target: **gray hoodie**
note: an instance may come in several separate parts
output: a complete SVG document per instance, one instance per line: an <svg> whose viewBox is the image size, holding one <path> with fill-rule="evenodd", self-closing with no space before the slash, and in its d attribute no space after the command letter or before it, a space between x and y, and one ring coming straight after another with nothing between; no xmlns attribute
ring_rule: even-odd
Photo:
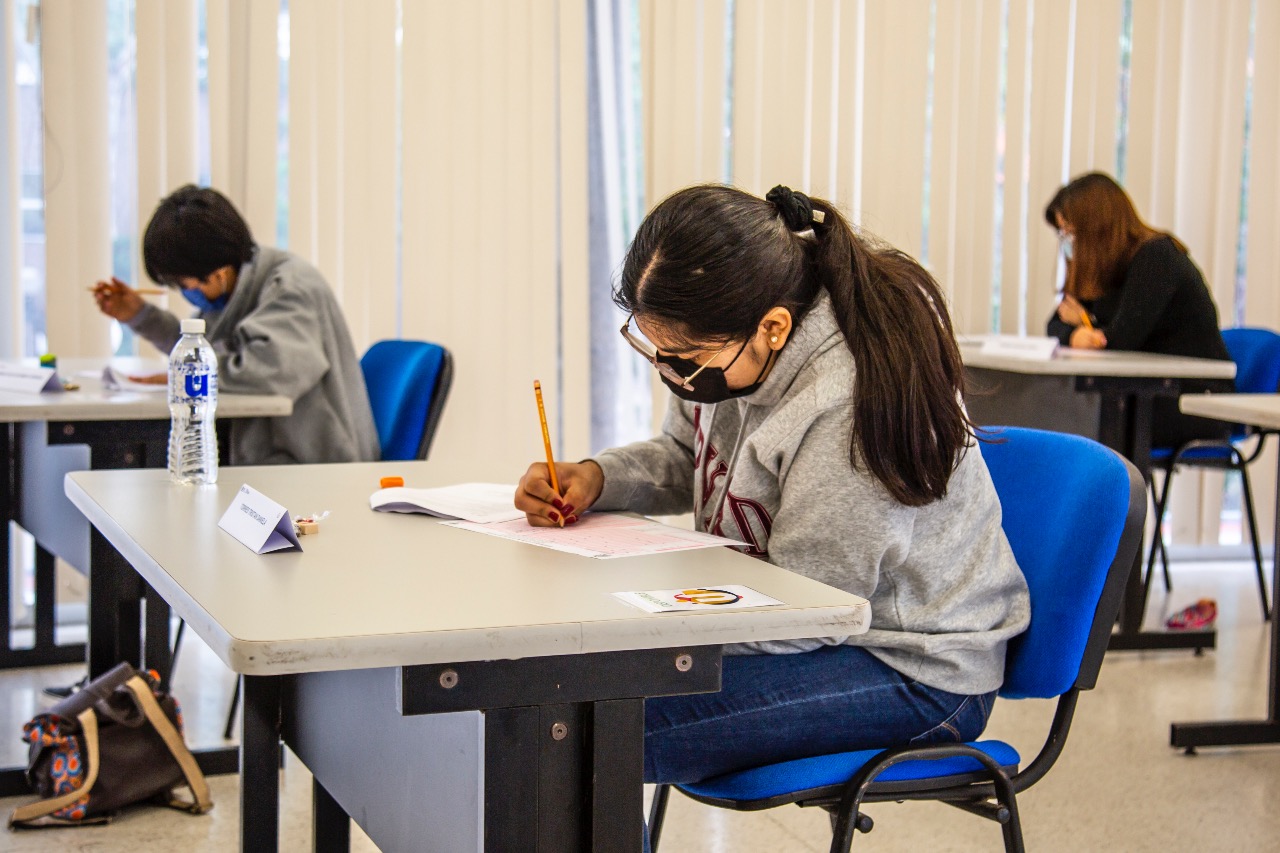
<svg viewBox="0 0 1280 853"><path fill-rule="evenodd" d="M218 356L218 388L225 393L278 394L294 401L290 417L238 418L231 421L230 458L234 465L376 461L379 457L378 439L361 370L341 309L321 274L305 261L282 250L259 245L252 259L241 268L232 296L223 310L199 314L207 323L206 335ZM130 328L167 354L180 338L180 319L173 314L148 304L129 323Z"/></svg>
<svg viewBox="0 0 1280 853"><path fill-rule="evenodd" d="M792 653L840 643L860 645L900 673L935 688L969 695L990 692L1002 683L1006 643L1030 623L1027 587L1002 530L1000 505L981 453L973 445L963 454L942 499L921 507L908 507L895 500L863 464L854 469L849 460L854 363L832 311L825 292L790 338L762 387L747 397L704 406L672 397L660 437L603 452L595 458L605 474L604 490L593 509L627 509L653 514L694 513L696 528L742 541L744 552L871 601L872 629L860 636L748 644L726 650L738 653Z"/></svg>

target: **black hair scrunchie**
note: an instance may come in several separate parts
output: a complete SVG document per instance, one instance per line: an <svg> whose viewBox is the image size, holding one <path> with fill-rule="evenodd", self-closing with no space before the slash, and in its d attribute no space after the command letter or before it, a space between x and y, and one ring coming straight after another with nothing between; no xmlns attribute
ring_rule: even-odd
<svg viewBox="0 0 1280 853"><path fill-rule="evenodd" d="M788 229L794 232L806 231L813 227L814 221L813 207L809 198L803 193L794 191L788 187L779 184L769 191L765 197L778 211Z"/></svg>

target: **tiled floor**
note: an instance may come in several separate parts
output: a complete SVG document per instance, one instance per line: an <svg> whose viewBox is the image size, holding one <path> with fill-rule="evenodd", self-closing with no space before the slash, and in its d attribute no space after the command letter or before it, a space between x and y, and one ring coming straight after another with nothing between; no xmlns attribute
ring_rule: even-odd
<svg viewBox="0 0 1280 853"><path fill-rule="evenodd" d="M1190 758L1168 747L1169 722L1262 715L1268 634L1261 620L1251 568L1244 563L1175 565L1175 593L1167 600L1154 593L1151 622L1204 594L1217 598L1220 608L1218 650L1197 658L1189 652L1114 653L1107 657L1097 689L1082 698L1065 754L1046 779L1019 798L1028 849L1039 851L1280 850L1280 747L1208 750ZM236 777L211 779L216 807L208 816L195 817L159 809L133 809L109 827L0 834L0 850L167 851L236 850L238 817ZM705 808L674 794L661 849L670 853L770 853L826 850L829 837L826 815L791 807L747 815ZM867 807L877 826L870 835L858 838L855 849L889 851L986 851L1001 849L999 827L945 806L926 803L888 804ZM187 634L175 687L186 708L192 744L220 744L222 722L233 678L197 639ZM26 753L16 735L34 707L38 685L74 680L76 667L0 674L0 761L9 766L23 761ZM1010 741L1026 756L1038 750L1053 707L1048 702L999 702L987 734ZM305 769L291 757L283 774L282 850L307 850L310 839L309 779ZM376 849L358 829L353 834L353 851ZM0 800L5 812L23 800Z"/></svg>

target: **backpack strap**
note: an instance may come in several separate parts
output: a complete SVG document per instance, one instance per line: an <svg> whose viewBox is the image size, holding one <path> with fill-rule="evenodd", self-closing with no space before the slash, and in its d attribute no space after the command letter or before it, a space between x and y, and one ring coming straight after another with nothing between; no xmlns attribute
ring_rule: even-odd
<svg viewBox="0 0 1280 853"><path fill-rule="evenodd" d="M99 747L97 721L95 713L91 707L83 711L76 718L80 725L87 751L86 777L81 787L61 795L16 808L12 813L9 820L9 828L19 825L38 825L42 819L72 804L89 793L97 780L99 765Z"/></svg>
<svg viewBox="0 0 1280 853"><path fill-rule="evenodd" d="M175 799L170 799L169 806L199 814L208 812L213 806L208 785L194 757L186 746L180 734L159 705L150 687L141 676L134 675L125 684L135 695L148 720L163 739L172 756L179 766L193 795L193 800L189 802Z"/></svg>

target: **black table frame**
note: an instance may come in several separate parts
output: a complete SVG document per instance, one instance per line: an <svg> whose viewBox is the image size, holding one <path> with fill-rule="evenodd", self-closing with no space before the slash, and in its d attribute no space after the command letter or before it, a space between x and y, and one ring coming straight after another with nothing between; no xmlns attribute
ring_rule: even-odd
<svg viewBox="0 0 1280 853"><path fill-rule="evenodd" d="M720 687L721 646L699 646L403 667L400 671L401 712L408 715L476 710L484 712L485 742L484 846L486 853L578 853L640 853L642 838L644 699L648 697L718 691ZM241 851L273 851L278 847L279 770L282 744L293 743L292 676L245 676L241 745ZM313 777L314 851L326 853L349 850L350 818L317 777Z"/></svg>
<svg viewBox="0 0 1280 853"><path fill-rule="evenodd" d="M1267 714L1263 720L1242 720L1187 723L1172 723L1170 730L1170 744L1174 747L1183 748L1187 754L1194 754L1198 747L1280 744L1280 631L1277 627L1277 619L1273 616L1270 626L1270 651L1267 692ZM1272 591L1280 589L1280 550L1280 460L1277 466L1277 503L1273 531Z"/></svg>
<svg viewBox="0 0 1280 853"><path fill-rule="evenodd" d="M53 556L37 546L37 636L49 641L38 650L18 650L32 653L16 665L43 665L87 660L90 678L103 674L121 660L156 671L167 685L173 656L170 644L170 608L101 534L91 527L90 546L88 644L51 648L53 627ZM168 420L88 421L45 421L49 445L88 445L92 469L163 467L167 464ZM13 423L0 425L0 443L5 463L3 532L0 537L7 558L10 524L16 517L19 456ZM239 766L239 756L234 746L192 751L206 774L235 773ZM0 796L19 796L31 793L22 767L0 768ZM8 628L8 567L5 559L5 567L3 627ZM6 630L4 645L9 647L9 634Z"/></svg>

